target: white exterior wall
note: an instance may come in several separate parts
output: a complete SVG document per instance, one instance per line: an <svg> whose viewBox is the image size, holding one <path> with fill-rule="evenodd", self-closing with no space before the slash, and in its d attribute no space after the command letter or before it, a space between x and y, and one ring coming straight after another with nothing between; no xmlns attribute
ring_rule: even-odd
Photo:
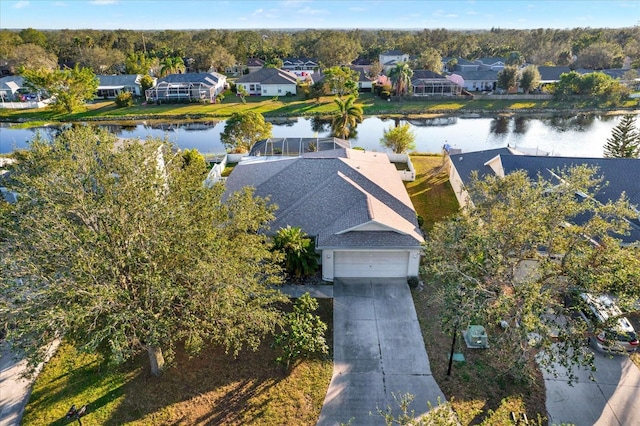
<svg viewBox="0 0 640 426"><path fill-rule="evenodd" d="M469 201L469 197L468 193L465 189L461 178L450 157L448 157L449 165L449 180L455 195L461 208L465 208Z"/></svg>
<svg viewBox="0 0 640 426"><path fill-rule="evenodd" d="M295 95L296 93L296 84L276 84L272 85L262 85L262 91L261 96L285 96L289 92Z"/></svg>

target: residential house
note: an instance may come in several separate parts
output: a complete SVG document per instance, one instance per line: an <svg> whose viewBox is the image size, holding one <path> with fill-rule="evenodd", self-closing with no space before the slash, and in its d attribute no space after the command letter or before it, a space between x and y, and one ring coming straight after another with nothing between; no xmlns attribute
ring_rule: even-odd
<svg viewBox="0 0 640 426"><path fill-rule="evenodd" d="M492 70L485 70L483 71L469 71L457 72L451 75L453 76L458 76L462 78L462 84L465 89L470 92L483 91L494 91L497 86L497 77L498 71Z"/></svg>
<svg viewBox="0 0 640 426"><path fill-rule="evenodd" d="M610 158L584 158L525 155L519 151L508 147L475 152L454 154L449 155L449 174L451 184L461 206L465 207L470 199L464 187L469 184L472 173L477 172L479 179L489 175L503 176L518 170L525 170L531 179L536 179L539 174L547 180L560 182L556 171L579 165L585 165L597 167L597 172L608 184L593 196L598 202L605 203L618 199L624 192L638 214L635 218L628 218L631 228L629 234L617 236L626 245L640 245L640 159Z"/></svg>
<svg viewBox="0 0 640 426"><path fill-rule="evenodd" d="M312 58L298 58L289 57L281 59L283 60L282 70L290 72L297 76L298 78L303 80L312 75L319 70L319 64L317 60Z"/></svg>
<svg viewBox="0 0 640 426"><path fill-rule="evenodd" d="M476 71L479 69L480 65L477 63L472 62L463 58L459 58L443 57L442 61L444 68L447 72L454 73L452 72L472 71ZM452 59L456 59L456 63L450 68L449 63Z"/></svg>
<svg viewBox="0 0 640 426"><path fill-rule="evenodd" d="M562 74L571 72L571 68L564 66L537 66L538 70L540 74L540 87L548 86L559 81Z"/></svg>
<svg viewBox="0 0 640 426"><path fill-rule="evenodd" d="M123 92L129 92L136 96L142 96L140 81L143 76L140 74L128 74L123 75L99 75L95 76L99 79L99 84L97 90L97 97L102 98L114 98ZM154 86L157 81L154 77Z"/></svg>
<svg viewBox="0 0 640 426"><path fill-rule="evenodd" d="M268 198L278 207L275 220L269 225L272 233L287 226L299 227L315 240L316 250L321 256L322 278L328 281L344 277L400 277L417 276L423 238L417 223L415 210L395 167L384 153L344 149L304 153L296 157L248 157L238 164L226 181L226 195L248 186L255 188L255 195Z"/></svg>
<svg viewBox="0 0 640 426"><path fill-rule="evenodd" d="M248 71L248 73L252 73L264 68L264 67L266 63L264 60L257 58L248 58L246 67Z"/></svg>
<svg viewBox="0 0 640 426"><path fill-rule="evenodd" d="M20 76L5 76L0 78L0 98L4 101L21 101L21 95L19 91L23 86L24 82L24 78Z"/></svg>
<svg viewBox="0 0 640 426"><path fill-rule="evenodd" d="M354 71L358 72L358 78L357 82L359 91L362 92L371 92L373 88L373 80L368 76L368 72L365 66L360 66L350 65L349 68Z"/></svg>
<svg viewBox="0 0 640 426"><path fill-rule="evenodd" d="M473 62L478 65L478 71L490 70L495 71L499 71L505 68L506 58L496 57L483 57L475 60Z"/></svg>
<svg viewBox="0 0 640 426"><path fill-rule="evenodd" d="M236 82L236 87L243 87L249 95L266 96L284 96L288 94L295 95L297 92L297 79L296 75L284 70L276 68L263 68L256 71L240 77Z"/></svg>
<svg viewBox="0 0 640 426"><path fill-rule="evenodd" d="M399 63L407 63L411 57L407 54L406 54L399 50L389 50L384 52L379 55L379 62L382 67L384 72L387 73Z"/></svg>
<svg viewBox="0 0 640 426"><path fill-rule="evenodd" d="M363 68L366 74L367 73L368 75L371 65L372 65L372 61L366 58L363 58L359 57L352 61L351 65Z"/></svg>
<svg viewBox="0 0 640 426"><path fill-rule="evenodd" d="M200 73L172 74L159 79L155 87L147 90L145 94L147 101L162 102L189 101L207 101L215 104L216 96L225 90L226 82L226 76L215 72Z"/></svg>
<svg viewBox="0 0 640 426"><path fill-rule="evenodd" d="M412 78L412 95L417 97L428 96L458 96L462 94L463 87L459 85L442 75L429 70L414 70Z"/></svg>

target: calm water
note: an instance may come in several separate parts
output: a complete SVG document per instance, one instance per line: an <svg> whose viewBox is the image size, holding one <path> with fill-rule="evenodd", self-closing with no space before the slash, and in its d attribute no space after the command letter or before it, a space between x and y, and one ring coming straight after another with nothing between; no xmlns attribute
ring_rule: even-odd
<svg viewBox="0 0 640 426"><path fill-rule="evenodd" d="M571 117L538 118L518 117L480 118L459 118L455 117L413 120L408 120L416 135L416 150L422 152L439 152L445 143L467 152L508 146L541 150L561 156L592 157L601 157L603 145L611 134L611 129L618 124L620 116L579 115ZM225 121L211 121L205 123L171 124L143 124L127 126L115 125L104 126L122 138L144 138L153 137L166 138L183 148L195 148L204 153L224 153L224 148L220 141L220 133L224 130ZM273 124L273 137L329 137L329 123L309 118L276 120ZM4 122L0 128L0 153L10 152L17 148L25 148L37 132L46 137L52 137L60 131L58 127L46 127L34 129L12 129ZM396 120L371 117L366 119L358 126L356 138L351 139L352 146L359 146L369 150L383 151L379 141L385 129L396 124ZM400 124L408 121L399 119Z"/></svg>

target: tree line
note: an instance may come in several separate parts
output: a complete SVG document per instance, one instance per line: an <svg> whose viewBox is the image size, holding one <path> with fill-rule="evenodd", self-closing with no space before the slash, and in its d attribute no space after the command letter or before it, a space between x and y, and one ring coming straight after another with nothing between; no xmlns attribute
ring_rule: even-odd
<svg viewBox="0 0 640 426"><path fill-rule="evenodd" d="M167 63L167 58L182 58L188 62L176 66L192 71L223 70L227 67L245 63L247 58L260 58L272 64L284 57L303 57L316 58L323 67L349 64L358 57L375 61L383 51L395 49L419 59L435 56L474 59L481 57L507 57L512 52L518 52L530 64L581 67L591 69L620 68L628 56L634 68L640 67L640 26L628 28L608 29L590 28L521 30L494 28L487 30L464 31L443 29L403 30L326 30L312 29L297 31L259 30L169 30L153 31L131 30L39 30L31 28L0 31L0 61L14 71L20 66L31 68L48 68L74 64L92 68L97 73L136 73L135 66L150 65L158 74L163 67L176 65Z"/></svg>

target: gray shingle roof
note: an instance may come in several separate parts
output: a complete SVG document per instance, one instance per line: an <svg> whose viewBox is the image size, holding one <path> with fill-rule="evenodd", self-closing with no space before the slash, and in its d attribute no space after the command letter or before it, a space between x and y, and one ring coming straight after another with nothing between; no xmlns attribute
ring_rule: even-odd
<svg viewBox="0 0 640 426"><path fill-rule="evenodd" d="M98 88L105 87L132 87L136 85L137 81L140 76L137 74L128 74L124 75L99 75L95 76L99 79L99 84Z"/></svg>
<svg viewBox="0 0 640 426"><path fill-rule="evenodd" d="M226 77L220 74L213 72L210 73L206 72L201 73L170 74L158 80L158 84L166 82L167 83L201 83L206 84L212 86L216 85L221 79L226 80Z"/></svg>
<svg viewBox="0 0 640 426"><path fill-rule="evenodd" d="M237 83L259 83L263 85L274 84L296 84L297 80L296 76L284 70L276 68L263 68L250 74L244 75L237 80Z"/></svg>
<svg viewBox="0 0 640 426"><path fill-rule="evenodd" d="M423 240L417 225L416 214L405 188L395 168L384 153L364 152L348 149L341 149L333 151L323 151L270 161L255 159L239 163L226 181L227 193L239 190L246 185L256 187L256 195L268 197L279 208L271 230L276 230L288 225L301 227L307 234L317 236L317 248L354 247L366 248L371 247L418 247ZM366 230L353 230L366 225Z"/></svg>
<svg viewBox="0 0 640 426"><path fill-rule="evenodd" d="M455 73L461 76L466 81L482 80L489 81L497 80L498 71L494 70L481 70L477 71L473 70L474 71L458 71Z"/></svg>

